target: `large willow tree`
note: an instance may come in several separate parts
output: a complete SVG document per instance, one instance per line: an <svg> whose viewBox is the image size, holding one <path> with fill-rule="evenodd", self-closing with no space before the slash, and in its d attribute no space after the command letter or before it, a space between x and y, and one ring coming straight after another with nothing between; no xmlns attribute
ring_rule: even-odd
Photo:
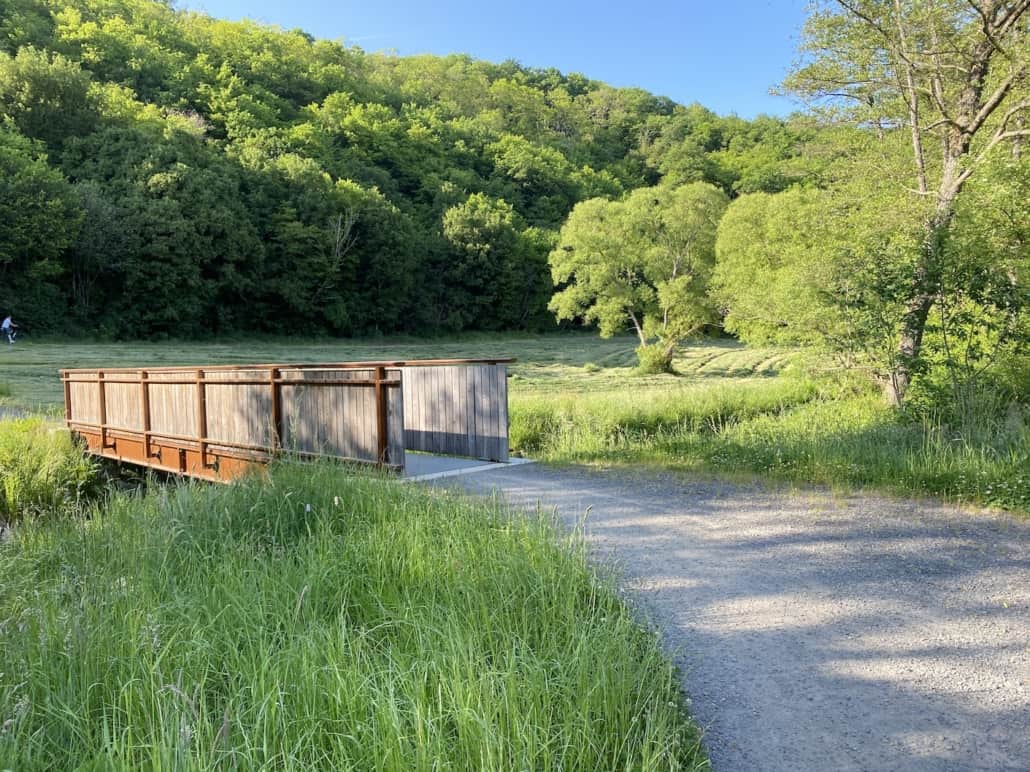
<svg viewBox="0 0 1030 772"><path fill-rule="evenodd" d="M638 188L620 202L597 198L578 203L561 230L557 246L549 256L554 282L560 288L548 305L560 321L581 319L597 324L602 337L610 337L631 327L641 343L637 351L643 371L670 372L674 353L681 342L698 332L715 317L707 286L715 263L715 241L717 225L729 201L725 193L710 184L698 182L677 187Z"/></svg>
<svg viewBox="0 0 1030 772"><path fill-rule="evenodd" d="M1030 72L1029 0L822 0L807 20L802 41L803 58L785 84L787 90L813 101L821 111L882 133L905 132L910 143L908 182L900 192L925 202L918 208L922 235L896 299L900 311L887 395L900 404L918 366L929 311L946 291L941 278L949 274L947 260L962 259L947 248L960 196L969 181L999 153L1019 153L1022 140L1030 136Z"/></svg>

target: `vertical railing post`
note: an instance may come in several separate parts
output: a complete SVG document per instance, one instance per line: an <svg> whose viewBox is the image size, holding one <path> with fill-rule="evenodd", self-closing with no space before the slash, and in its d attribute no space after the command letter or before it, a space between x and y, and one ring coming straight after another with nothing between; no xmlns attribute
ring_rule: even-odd
<svg viewBox="0 0 1030 772"><path fill-rule="evenodd" d="M143 432L144 452L144 457L148 460L153 457L150 440L151 432L151 417L150 413L148 372L142 369L140 372L141 396L141 423Z"/></svg>
<svg viewBox="0 0 1030 772"><path fill-rule="evenodd" d="M270 375L271 405L272 415L272 427L271 446L273 453L279 452L282 448L284 433L282 421L281 385L279 381L280 377L280 370L277 368L270 368Z"/></svg>
<svg viewBox="0 0 1030 772"><path fill-rule="evenodd" d="M388 434L386 388L383 383L386 377L386 368L378 365L375 369L375 388L377 431L377 462L380 466L389 462L388 443Z"/></svg>
<svg viewBox="0 0 1030 772"><path fill-rule="evenodd" d="M103 370L98 370L97 376L99 407L100 437L101 450L111 447L107 439L107 412L106 399L105 374Z"/></svg>
<svg viewBox="0 0 1030 772"><path fill-rule="evenodd" d="M204 372L201 368L196 371L196 396L197 428L201 465L204 469L208 467L207 460L207 425L206 402L206 393L204 379Z"/></svg>
<svg viewBox="0 0 1030 772"><path fill-rule="evenodd" d="M66 372L62 374L65 409L65 416L66 424L70 424L72 417L71 394L71 385L68 374Z"/></svg>

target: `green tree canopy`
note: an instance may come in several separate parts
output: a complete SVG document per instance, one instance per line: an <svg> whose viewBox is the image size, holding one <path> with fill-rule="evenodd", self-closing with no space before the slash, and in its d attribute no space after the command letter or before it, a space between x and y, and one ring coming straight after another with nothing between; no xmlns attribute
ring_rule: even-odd
<svg viewBox="0 0 1030 772"><path fill-rule="evenodd" d="M553 280L560 288L549 304L559 319L582 318L598 325L603 336L611 336L631 326L644 348L657 339L656 367L668 370L676 346L715 318L708 296L708 282L714 265L716 228L729 199L711 184L694 183L676 188L657 187L636 189L623 201L593 199L577 204L560 234L558 244L550 256Z"/></svg>
<svg viewBox="0 0 1030 772"><path fill-rule="evenodd" d="M923 234L911 254L904 255L894 274L908 277L894 286L897 302L904 307L889 375L889 400L900 405L914 374L919 371L923 336L931 309L946 290L940 280L948 271L948 244L959 198L967 182L986 168L992 156L1007 149L1008 144L1030 137L1025 121L1030 112L1027 72L1030 67L1030 0L942 0L885 3L878 0L839 0L817 3L805 24L802 48L805 57L784 84L788 90L814 101L822 114L876 129L889 140L902 133L908 141L907 178L898 190L928 205L910 207Z"/></svg>
<svg viewBox="0 0 1030 772"><path fill-rule="evenodd" d="M49 167L39 146L20 134L11 126L0 123L0 288L0 306L38 329L53 328L59 320L54 318L53 311L61 307L59 283L65 270L61 257L78 234L82 215L71 186L60 173Z"/></svg>

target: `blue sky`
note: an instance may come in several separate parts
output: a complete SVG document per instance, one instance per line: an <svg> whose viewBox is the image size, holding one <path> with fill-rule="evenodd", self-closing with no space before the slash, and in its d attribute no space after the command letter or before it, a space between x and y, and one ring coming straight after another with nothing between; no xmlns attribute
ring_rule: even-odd
<svg viewBox="0 0 1030 772"><path fill-rule="evenodd" d="M459 0L362 0L179 0L178 7L200 10L221 18L248 18L289 28L301 28L319 38L341 39L369 51L389 50L401 55L464 53L493 62L512 59L533 67L555 67L619 86L637 86L686 104L697 101L723 115L732 112L748 118L760 113L785 115L797 107L791 100L769 95L769 88L781 80L793 60L806 0L756 0L713 2L709 0L642 0L602 3L525 0L506 2Z"/></svg>

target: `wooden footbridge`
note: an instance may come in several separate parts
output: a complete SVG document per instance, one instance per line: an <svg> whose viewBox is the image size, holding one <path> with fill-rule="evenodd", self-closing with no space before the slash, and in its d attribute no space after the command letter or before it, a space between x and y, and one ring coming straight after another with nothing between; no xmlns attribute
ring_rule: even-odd
<svg viewBox="0 0 1030 772"><path fill-rule="evenodd" d="M62 369L66 423L70 430L83 438L90 454L170 472L213 480L230 480L284 452L304 456L329 456L401 470L405 465L405 451L412 450L500 461L508 461L507 366L512 359L473 359L358 362L325 364L270 364L237 366Z"/></svg>

